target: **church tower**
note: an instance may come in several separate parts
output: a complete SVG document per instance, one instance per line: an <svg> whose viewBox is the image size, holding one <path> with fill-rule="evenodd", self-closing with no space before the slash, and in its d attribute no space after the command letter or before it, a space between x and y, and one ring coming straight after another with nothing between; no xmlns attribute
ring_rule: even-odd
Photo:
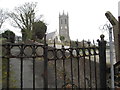
<svg viewBox="0 0 120 90"><path fill-rule="evenodd" d="M66 39L63 41L68 41L69 42L70 41L69 32L69 21L68 12L66 16L64 13L64 10L62 15L59 14L59 36L62 36Z"/></svg>

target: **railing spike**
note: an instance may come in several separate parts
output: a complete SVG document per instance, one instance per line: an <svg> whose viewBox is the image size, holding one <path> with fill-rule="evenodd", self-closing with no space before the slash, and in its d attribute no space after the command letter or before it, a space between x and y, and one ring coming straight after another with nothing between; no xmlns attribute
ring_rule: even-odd
<svg viewBox="0 0 120 90"><path fill-rule="evenodd" d="M76 42L77 48L78 46L78 38Z"/></svg>
<svg viewBox="0 0 120 90"><path fill-rule="evenodd" d="M72 45L71 43L71 39L70 41L70 49Z"/></svg>
<svg viewBox="0 0 120 90"><path fill-rule="evenodd" d="M56 43L54 38L54 47L56 47Z"/></svg>
<svg viewBox="0 0 120 90"><path fill-rule="evenodd" d="M93 43L95 46L95 41L93 39Z"/></svg>

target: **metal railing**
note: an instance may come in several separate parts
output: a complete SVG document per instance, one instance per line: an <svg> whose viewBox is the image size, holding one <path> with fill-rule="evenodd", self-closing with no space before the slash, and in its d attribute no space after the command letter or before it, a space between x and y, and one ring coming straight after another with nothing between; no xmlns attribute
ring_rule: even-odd
<svg viewBox="0 0 120 90"><path fill-rule="evenodd" d="M106 88L106 46L106 42L104 41L104 37L102 34L101 39L102 40L98 40L98 45L97 47L94 43L92 44L89 42L86 43L83 41L82 47L79 47L79 43L77 41L76 43L76 47L73 48L70 44L70 48L64 48L64 46L63 45L61 49L57 49L56 46L55 42L54 40L54 45L53 47L49 47L46 43L46 37L44 41L45 41L44 44L14 44L8 43L2 44L3 50L4 50L4 54L0 57L3 59L6 58L7 60L7 79L6 88L9 89L10 87L10 79L9 81L10 73L10 59L17 58L21 59L20 60L20 86L21 90L24 88L23 85L23 75L26 73L23 73L24 65L24 59L27 58L32 58L32 64L33 66L32 71L33 77L32 75L33 81L32 85L34 90L36 87L36 81L37 81L35 77L36 75L36 69L38 69L39 68L35 68L36 62L36 58L42 58L44 59L43 63L44 62L43 84L43 88L67 88ZM12 48L17 48L19 52L19 53L13 52L16 50ZM49 77L49 75L54 75L50 78L52 78L52 82ZM49 65L50 61L52 64L52 66ZM53 66L52 70L49 69ZM48 74L51 72L53 74Z"/></svg>

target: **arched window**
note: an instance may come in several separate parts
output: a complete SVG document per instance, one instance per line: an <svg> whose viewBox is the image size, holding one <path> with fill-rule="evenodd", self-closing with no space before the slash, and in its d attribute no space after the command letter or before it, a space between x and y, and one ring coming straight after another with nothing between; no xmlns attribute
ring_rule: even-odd
<svg viewBox="0 0 120 90"><path fill-rule="evenodd" d="M65 24L67 24L67 20L65 18Z"/></svg>
<svg viewBox="0 0 120 90"><path fill-rule="evenodd" d="M67 29L67 26L65 26L65 29Z"/></svg>
<svg viewBox="0 0 120 90"><path fill-rule="evenodd" d="M61 25L62 23L62 18L61 20Z"/></svg>

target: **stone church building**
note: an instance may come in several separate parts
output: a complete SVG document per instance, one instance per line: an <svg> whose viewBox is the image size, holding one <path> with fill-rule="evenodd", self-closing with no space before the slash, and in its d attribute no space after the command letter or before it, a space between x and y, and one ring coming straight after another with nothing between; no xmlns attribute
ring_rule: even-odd
<svg viewBox="0 0 120 90"><path fill-rule="evenodd" d="M59 35L57 31L56 29L56 31L48 33L46 37L46 40L49 42L53 42L55 38L56 43L57 42L61 42L60 39Z"/></svg>
<svg viewBox="0 0 120 90"><path fill-rule="evenodd" d="M59 16L59 35L57 31L57 30L53 32L49 33L48 33L46 37L47 41L53 41L54 39L59 42L61 42L60 39L61 35L62 36L66 39L64 41L70 42L68 41L70 41L69 30L69 19L68 12L66 15L64 12L64 10L62 16L60 13Z"/></svg>

